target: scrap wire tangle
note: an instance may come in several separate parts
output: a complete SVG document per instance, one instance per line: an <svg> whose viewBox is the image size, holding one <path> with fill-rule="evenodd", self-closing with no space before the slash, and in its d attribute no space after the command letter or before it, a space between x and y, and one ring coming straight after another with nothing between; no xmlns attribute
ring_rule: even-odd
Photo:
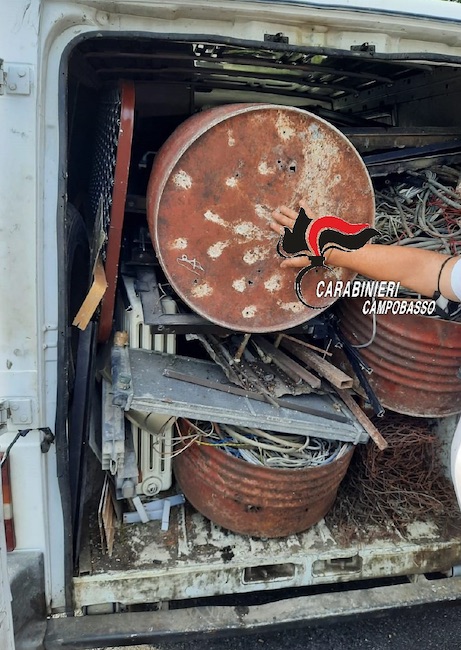
<svg viewBox="0 0 461 650"><path fill-rule="evenodd" d="M352 224L336 216L323 216L316 219L310 219L301 207L292 228L285 227L277 245L277 253L283 258L298 257L307 257L311 263L300 270L295 279L295 291L298 298L305 306L316 309L324 308L325 306L317 306L309 304L304 298L301 284L304 277L309 271L323 267L336 275L334 269L325 264L325 253L329 250L334 248L345 251L350 251L359 249L373 237L380 234L376 229L370 227L368 223ZM308 251L314 254L309 255Z"/></svg>
<svg viewBox="0 0 461 650"><path fill-rule="evenodd" d="M329 464L345 455L352 447L351 443L345 443L340 441L319 439L307 436L288 434L284 435L276 432L271 432L255 428L198 421L193 422L183 418L188 427L188 434L181 433L178 426L179 438L181 445L175 455L182 452L194 443L201 445L217 447L228 454L255 465L275 468L296 469L321 466Z"/></svg>
<svg viewBox="0 0 461 650"><path fill-rule="evenodd" d="M335 505L329 515L327 524L337 528L348 542L365 532L374 536L380 529L389 532L389 525L401 534L405 533L406 526L417 519L434 521L439 527L452 526L460 527L459 510L451 481L445 476L440 454L441 441L432 430L431 423L422 419L396 414L387 414L377 425L390 445L384 452L371 445L360 446L341 485Z"/></svg>
<svg viewBox="0 0 461 650"><path fill-rule="evenodd" d="M423 173L411 173L415 181L408 180L393 187L386 187L376 193L376 223L381 234L380 243L394 244L434 250L447 254L458 254L461 248L461 196L451 187L441 183L434 172L427 171ZM455 178L460 173L452 170Z"/></svg>

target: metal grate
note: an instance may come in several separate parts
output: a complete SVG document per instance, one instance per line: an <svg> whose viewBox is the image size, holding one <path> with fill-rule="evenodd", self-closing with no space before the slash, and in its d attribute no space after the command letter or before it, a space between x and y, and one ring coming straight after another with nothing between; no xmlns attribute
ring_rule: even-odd
<svg viewBox="0 0 461 650"><path fill-rule="evenodd" d="M89 191L95 226L92 247L92 260L94 264L98 257L104 262L107 287L102 303L99 322L98 338L99 342L107 342L112 329L120 252L124 219L126 197L131 157L131 149L134 125L135 85L130 81L120 81L116 86L102 94L100 101L93 164L93 168Z"/></svg>
<svg viewBox="0 0 461 650"><path fill-rule="evenodd" d="M89 191L91 211L97 227L101 227L105 236L101 251L103 260L106 260L106 249L112 202L112 195L114 184L116 159L120 128L121 96L121 90L117 87L104 92L100 100L97 122L97 129L93 157L93 163Z"/></svg>

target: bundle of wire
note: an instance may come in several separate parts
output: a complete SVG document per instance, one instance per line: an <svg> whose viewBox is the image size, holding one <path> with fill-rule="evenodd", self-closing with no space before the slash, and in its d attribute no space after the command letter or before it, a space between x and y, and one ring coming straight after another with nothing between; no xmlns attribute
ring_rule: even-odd
<svg viewBox="0 0 461 650"><path fill-rule="evenodd" d="M355 539L369 536L374 540L399 531L398 535L404 535L407 526L412 526L416 520L433 522L443 531L455 527L459 532L461 524L460 513L452 483L446 476L441 456L443 444L432 429L433 422L424 418L418 418L387 412L383 418L375 418L374 422L388 442L388 447L382 451L374 445L359 445L345 478L342 482L334 505L327 517L327 524L334 533L337 541L348 544Z"/></svg>
<svg viewBox="0 0 461 650"><path fill-rule="evenodd" d="M411 174L411 181L385 187L380 191L376 190L376 216L375 225L380 234L379 243L394 244L438 251L452 255L461 252L461 196L453 188L439 182L435 173L430 171Z"/></svg>
<svg viewBox="0 0 461 650"><path fill-rule="evenodd" d="M235 457L253 464L272 468L287 469L299 469L326 465L343 456L350 450L351 444L333 440L327 440L305 436L264 431L260 429L205 422L191 422L186 420L190 432L186 437L181 433L182 451L194 442L201 445L212 445Z"/></svg>

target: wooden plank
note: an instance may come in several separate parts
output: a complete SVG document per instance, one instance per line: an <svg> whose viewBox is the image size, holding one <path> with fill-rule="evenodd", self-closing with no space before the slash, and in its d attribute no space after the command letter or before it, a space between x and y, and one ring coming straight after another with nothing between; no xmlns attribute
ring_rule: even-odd
<svg viewBox="0 0 461 650"><path fill-rule="evenodd" d="M105 293L107 288L107 282L103 264L99 256L95 265L92 285L85 299L75 317L72 324L82 330L86 329Z"/></svg>

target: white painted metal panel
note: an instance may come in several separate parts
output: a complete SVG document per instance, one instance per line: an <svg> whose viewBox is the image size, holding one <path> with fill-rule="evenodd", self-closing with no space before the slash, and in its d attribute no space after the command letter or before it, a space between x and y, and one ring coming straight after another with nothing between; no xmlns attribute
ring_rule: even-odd
<svg viewBox="0 0 461 650"><path fill-rule="evenodd" d="M408 2L402 9L398 0L326 2L284 2L224 0L182 0L177 2L125 0L116 3L106 0L64 1L18 0L0 5L0 55L7 63L24 65L30 75L30 94L0 94L0 117L2 149L0 160L0 303L3 309L0 324L0 395L31 399L33 426L54 426L56 393L57 289L57 241L56 222L57 206L65 200L59 193L59 177L65 170L59 166L59 123L67 117L61 111L60 62L64 50L73 39L85 34L142 32L155 34L180 33L218 34L227 37L261 40L265 32L274 33L281 31L289 37L291 44L345 48L368 41L374 43L381 52L407 52L422 51L461 56L461 5L439 1ZM48 601L56 608L63 604L63 534L53 446L46 456L39 452L40 435L35 431L31 437L18 442L11 455L13 495L19 546L40 548L44 551ZM4 448L11 438L6 434L0 438L0 447Z"/></svg>

